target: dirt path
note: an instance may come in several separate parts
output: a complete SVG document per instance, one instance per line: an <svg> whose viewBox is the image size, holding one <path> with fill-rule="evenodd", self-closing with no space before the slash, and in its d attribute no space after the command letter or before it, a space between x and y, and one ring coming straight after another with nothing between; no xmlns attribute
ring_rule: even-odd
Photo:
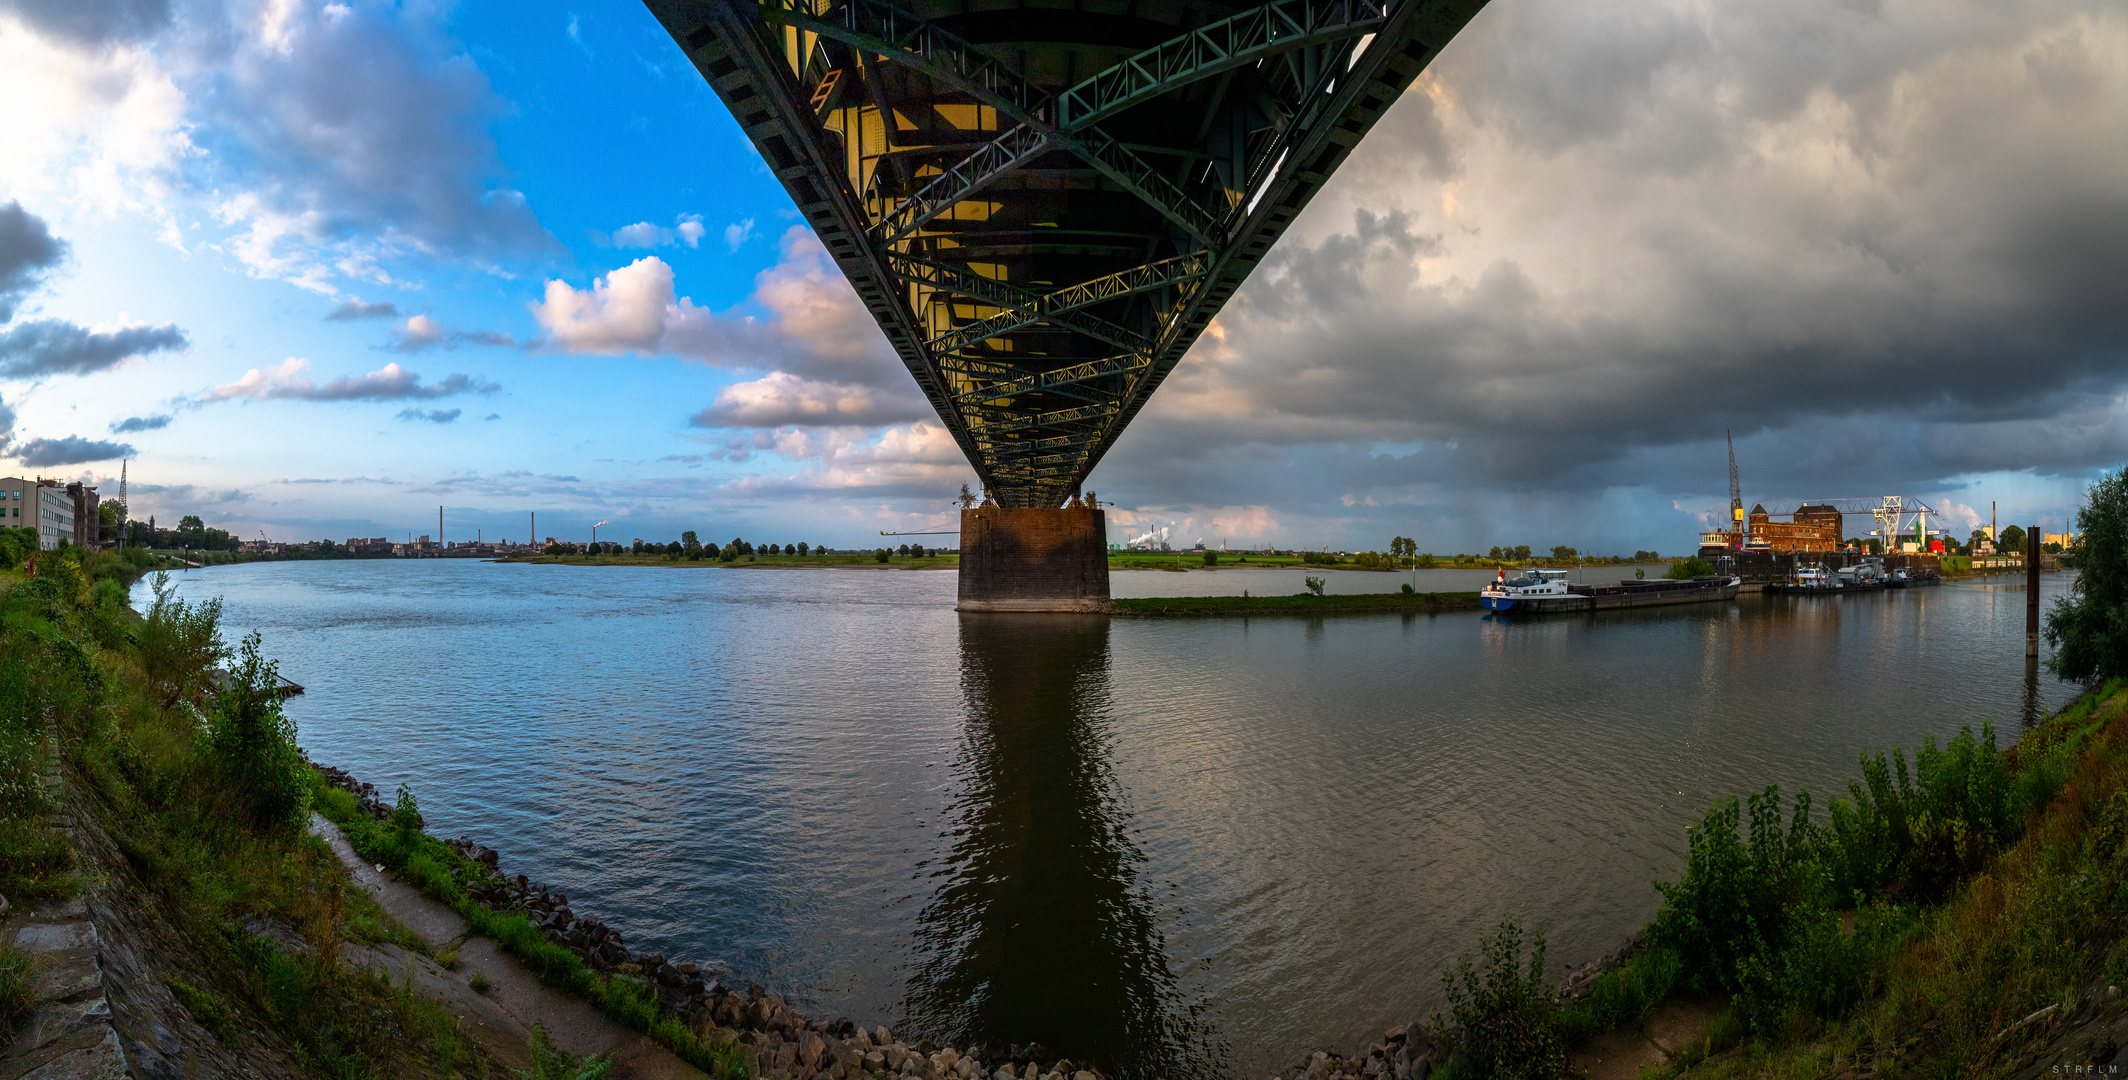
<svg viewBox="0 0 2128 1080"><path fill-rule="evenodd" d="M706 1080L706 1075L652 1040L609 1019L589 1003L541 984L533 973L489 939L468 937L466 923L457 913L360 858L335 824L313 813L310 830L326 841L357 883L386 910L439 954L456 947L456 970L446 969L432 959L395 946L346 946L346 962L381 969L396 981L412 977L418 991L447 1005L460 1019L467 1034L502 1063L517 1068L529 1067L527 1048L533 1021L542 1023L557 1046L574 1055L614 1054L616 1080ZM485 977L487 993L476 992L470 984L476 973Z"/></svg>
<svg viewBox="0 0 2128 1080"><path fill-rule="evenodd" d="M1725 1007L1721 1001L1670 1001L1656 1007L1639 1030L1607 1032L1570 1054L1568 1075L1585 1080L1637 1080L1643 1067L1663 1065L1679 1058L1689 1046L1704 1038L1705 1028Z"/></svg>

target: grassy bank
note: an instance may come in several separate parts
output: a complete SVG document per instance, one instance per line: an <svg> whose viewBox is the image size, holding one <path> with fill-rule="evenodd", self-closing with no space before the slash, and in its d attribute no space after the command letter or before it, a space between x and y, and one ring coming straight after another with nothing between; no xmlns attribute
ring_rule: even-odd
<svg viewBox="0 0 2128 1080"><path fill-rule="evenodd" d="M1451 1076L1557 1076L1570 1048L1619 1029L1635 1029L1667 1001L1698 1000L1715 1019L1656 1075L1801 1078L1845 1075L2008 1076L2049 1063L2086 1064L2070 1030L2128 1010L2115 988L2128 984L2128 700L2117 679L2000 751L1991 725L1913 754L1864 754L1858 778L1819 812L1806 792L1785 801L1777 788L1715 804L1689 834L1687 865L1678 881L1658 884L1663 906L1645 932L1648 950L1595 979L1586 996L1559 1007L1537 961L1524 975L1519 928L1510 923L1480 944L1482 962L1450 979Z"/></svg>
<svg viewBox="0 0 2128 1080"><path fill-rule="evenodd" d="M313 781L271 694L271 667L247 641L229 688L210 693L207 669L229 657L219 637L218 604L188 605L165 591L143 621L126 610L126 588L138 567L114 555L67 552L40 556L34 579L15 569L0 572L0 890L15 904L37 904L96 891L115 910L133 913L158 945L153 970L213 1045L203 1052L287 1063L301 1076L451 1076L482 1069L447 1010L375 974L348 970L335 959L342 942L405 943L407 936L350 883L332 852L301 829ZM4 972L24 966L20 954L0 957L0 1028L22 1021L24 1001ZM55 812L70 802L85 832L60 829ZM56 765L61 783L43 781Z"/></svg>
<svg viewBox="0 0 2128 1080"><path fill-rule="evenodd" d="M736 1043L711 1041L661 1007L655 988L646 979L600 973L569 949L546 938L523 909L496 910L475 895L495 874L420 829L420 814L411 794L401 787L396 807L384 822L362 812L351 792L323 785L317 791L316 808L341 828L358 854L393 871L402 880L450 907L467 921L471 934L489 938L526 963L543 983L588 999L614 1020L653 1038L714 1078L743 1076L748 1061Z"/></svg>
<svg viewBox="0 0 2128 1080"><path fill-rule="evenodd" d="M1299 594L1276 596L1231 596L1135 598L1112 600L1114 613L1127 616L1235 616L1377 612L1427 612L1481 610L1478 592L1405 593L1330 595Z"/></svg>

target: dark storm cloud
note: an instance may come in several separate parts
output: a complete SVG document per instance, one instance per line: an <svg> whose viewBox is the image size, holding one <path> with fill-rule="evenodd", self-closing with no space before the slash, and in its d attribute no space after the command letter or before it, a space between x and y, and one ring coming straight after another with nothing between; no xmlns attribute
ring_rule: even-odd
<svg viewBox="0 0 2128 1080"><path fill-rule="evenodd" d="M108 369L127 359L156 352L184 350L190 344L185 333L174 325L133 327L109 331L93 330L60 320L39 320L23 323L0 332L0 378L32 378L57 374L83 375Z"/></svg>
<svg viewBox="0 0 2128 1080"><path fill-rule="evenodd" d="M325 316L325 321L346 322L368 319L396 317L398 312L395 304L391 302L364 302L355 297L341 303Z"/></svg>
<svg viewBox="0 0 2128 1080"><path fill-rule="evenodd" d="M133 456L134 449L130 444L91 440L76 435L62 438L42 438L26 440L14 446L10 452L26 466L38 468L63 466Z"/></svg>
<svg viewBox="0 0 2128 1080"><path fill-rule="evenodd" d="M170 20L169 0L0 0L0 12L12 12L40 34L85 46L102 46L140 40L160 31Z"/></svg>
<svg viewBox="0 0 2128 1080"><path fill-rule="evenodd" d="M66 257L68 245L51 234L42 219L29 213L16 200L0 206L0 324L11 320L20 301L41 282L46 272L60 264Z"/></svg>
<svg viewBox="0 0 2128 1080"><path fill-rule="evenodd" d="M2128 20L2109 4L1945 4L1928 10L1751 2L1716 8L1533 0L1487 8L1366 140L1119 443L1095 486L1180 503L1267 503L1366 517L1343 497L1358 492L1471 505L1501 492L1706 491L1723 488L1721 433L1734 428L1763 485L1844 494L2003 470L2073 477L2128 457L2123 404L2128 378L2128 143L2098 135L2128 126ZM1373 442L1425 444L1400 473L1366 450ZM1216 463L1232 454L1261 454L1269 465L1238 475Z"/></svg>

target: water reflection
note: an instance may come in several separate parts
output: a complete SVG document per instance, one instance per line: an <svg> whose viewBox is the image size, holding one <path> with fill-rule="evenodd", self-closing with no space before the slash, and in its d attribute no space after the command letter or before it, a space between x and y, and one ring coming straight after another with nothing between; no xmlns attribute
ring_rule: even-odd
<svg viewBox="0 0 2128 1080"><path fill-rule="evenodd" d="M961 616L962 686L968 713L960 758L954 765L951 847L929 872L945 879L918 917L919 964L905 1000L909 1027L925 1035L996 1048L1039 1042L1044 1056L1099 1063L1125 1076L1223 1076L1225 1055L1193 1006L1185 1005L1167 958L1155 904L1137 877L1146 859L1129 837L1129 814L1111 762L1109 621L1101 616L965 616Z"/></svg>
<svg viewBox="0 0 2128 1080"><path fill-rule="evenodd" d="M2047 714L2046 704L2041 694L2039 675L2039 661L2037 657L2028 655L2025 660L2022 701L2022 724L2025 731L2037 727Z"/></svg>

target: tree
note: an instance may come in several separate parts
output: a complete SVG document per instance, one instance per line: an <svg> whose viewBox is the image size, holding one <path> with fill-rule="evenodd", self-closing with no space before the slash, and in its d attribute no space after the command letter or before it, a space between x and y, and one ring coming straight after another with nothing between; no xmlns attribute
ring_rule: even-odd
<svg viewBox="0 0 2128 1080"><path fill-rule="evenodd" d="M681 543L683 550L691 553L696 551L700 546L697 532L689 530L681 533Z"/></svg>
<svg viewBox="0 0 2128 1080"><path fill-rule="evenodd" d="M1998 548L2004 551L2022 553L2026 546L2026 535L2023 529L2015 524L2003 529L1998 544Z"/></svg>
<svg viewBox="0 0 2128 1080"><path fill-rule="evenodd" d="M909 553L913 556L921 558L925 556L926 552L923 546L919 543L910 545Z"/></svg>
<svg viewBox="0 0 2128 1080"><path fill-rule="evenodd" d="M875 550L875 560L879 563L888 563L890 556L890 551L886 548L882 547Z"/></svg>
<svg viewBox="0 0 2128 1080"><path fill-rule="evenodd" d="M1399 536L1392 539L1389 552L1392 558L1410 558L1417 554L1416 542L1411 538Z"/></svg>
<svg viewBox="0 0 2128 1080"><path fill-rule="evenodd" d="M978 499L971 491L968 485L964 483L961 487L957 502L959 507L964 510L971 509L977 505Z"/></svg>
<svg viewBox="0 0 2128 1080"><path fill-rule="evenodd" d="M1551 558L1556 563L1563 563L1577 561L1578 555L1576 548L1565 546L1555 546L1551 551Z"/></svg>
<svg viewBox="0 0 2128 1080"><path fill-rule="evenodd" d="M899 554L906 555L910 554L910 549L907 543L900 545L898 552Z"/></svg>
<svg viewBox="0 0 2128 1080"><path fill-rule="evenodd" d="M1677 559L1666 574L1666 578L1674 580L1689 580L1696 577L1707 576L1714 574L1714 567L1695 556Z"/></svg>
<svg viewBox="0 0 2128 1080"><path fill-rule="evenodd" d="M811 546L806 542L800 542L797 546L797 554L804 556L808 554Z"/></svg>
<svg viewBox="0 0 2128 1080"><path fill-rule="evenodd" d="M194 515L186 515L181 518L178 527L179 531L194 532L203 531L205 528L203 520L199 517Z"/></svg>
<svg viewBox="0 0 2128 1080"><path fill-rule="evenodd" d="M1531 557L1531 549L1529 545L1519 545L1510 550L1510 558L1515 561L1520 561L1527 562Z"/></svg>
<svg viewBox="0 0 2128 1080"><path fill-rule="evenodd" d="M2075 523L2082 534L2077 561L2079 575L2067 595L2056 599L2045 621L2045 636L2053 651L2047 666L2061 680L2109 679L2128 672L2128 466L2103 476L2089 491L2085 505L2078 512Z"/></svg>

